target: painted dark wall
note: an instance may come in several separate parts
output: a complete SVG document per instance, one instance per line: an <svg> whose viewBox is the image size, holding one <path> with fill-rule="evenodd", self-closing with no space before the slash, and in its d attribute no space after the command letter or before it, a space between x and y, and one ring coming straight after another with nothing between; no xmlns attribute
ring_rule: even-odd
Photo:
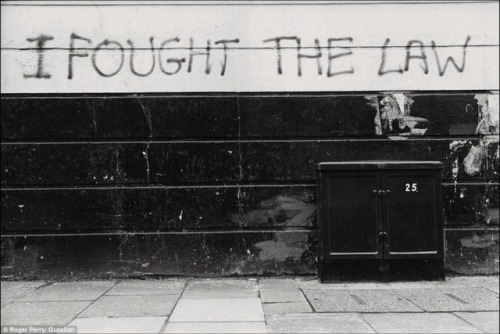
<svg viewBox="0 0 500 334"><path fill-rule="evenodd" d="M477 131L481 110L474 93L422 93L405 95L412 100L410 116L397 126L382 110L384 95L326 94L266 94L27 96L5 95L1 97L1 184L2 276L21 278L53 278L164 275L220 276L238 275L315 274L316 241L316 164L323 161L366 160L435 160L443 162L443 203L445 227L445 261L448 272L466 274L498 273L498 178L498 126ZM476 169L470 168L471 161L476 163Z"/></svg>

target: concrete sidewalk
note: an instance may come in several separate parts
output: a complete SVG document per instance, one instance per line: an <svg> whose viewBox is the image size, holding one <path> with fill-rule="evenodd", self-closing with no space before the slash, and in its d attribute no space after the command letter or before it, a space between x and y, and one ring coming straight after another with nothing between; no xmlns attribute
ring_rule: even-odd
<svg viewBox="0 0 500 334"><path fill-rule="evenodd" d="M321 284L311 278L172 279L160 280L128 280L61 282L56 283L40 282L1 282L1 315L2 333L21 331L23 326L29 330L29 326L36 327L40 331L52 325L58 332L97 333L483 333L499 333L499 281L498 276L449 278L444 282L355 283ZM54 326L68 327L59 329Z"/></svg>

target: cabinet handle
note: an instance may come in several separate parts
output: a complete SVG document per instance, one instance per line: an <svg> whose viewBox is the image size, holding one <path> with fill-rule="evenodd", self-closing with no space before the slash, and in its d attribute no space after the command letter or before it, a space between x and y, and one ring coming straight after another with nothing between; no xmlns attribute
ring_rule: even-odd
<svg viewBox="0 0 500 334"><path fill-rule="evenodd" d="M372 196L375 197L389 197L391 192L389 191L391 190L372 190Z"/></svg>
<svg viewBox="0 0 500 334"><path fill-rule="evenodd" d="M379 234L379 238L382 239L386 239L387 237L387 233L385 232L380 232Z"/></svg>

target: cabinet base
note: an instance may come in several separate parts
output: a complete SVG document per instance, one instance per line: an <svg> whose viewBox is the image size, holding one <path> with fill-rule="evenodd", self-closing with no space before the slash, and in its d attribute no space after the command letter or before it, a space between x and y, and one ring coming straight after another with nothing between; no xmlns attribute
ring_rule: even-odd
<svg viewBox="0 0 500 334"><path fill-rule="evenodd" d="M352 281L407 281L430 280L445 280L443 259L435 259L373 260L360 259L356 260L323 260L318 263L319 282L326 283Z"/></svg>

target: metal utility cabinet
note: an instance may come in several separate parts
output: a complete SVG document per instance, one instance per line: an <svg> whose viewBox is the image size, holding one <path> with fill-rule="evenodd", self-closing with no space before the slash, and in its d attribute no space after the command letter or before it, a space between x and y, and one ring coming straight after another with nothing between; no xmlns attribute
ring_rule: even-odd
<svg viewBox="0 0 500 334"><path fill-rule="evenodd" d="M359 162L323 162L318 165L318 200L319 249L318 260L320 280L324 281L325 267L328 263L337 264L344 260L349 260L356 266L362 263L378 262L379 273L390 271L392 262L397 263L407 260L424 260L433 259L440 267L438 276L442 276L443 248L443 237L441 191L441 179L442 163L422 161L397 161L391 162L361 161ZM361 263L351 260L367 260Z"/></svg>

